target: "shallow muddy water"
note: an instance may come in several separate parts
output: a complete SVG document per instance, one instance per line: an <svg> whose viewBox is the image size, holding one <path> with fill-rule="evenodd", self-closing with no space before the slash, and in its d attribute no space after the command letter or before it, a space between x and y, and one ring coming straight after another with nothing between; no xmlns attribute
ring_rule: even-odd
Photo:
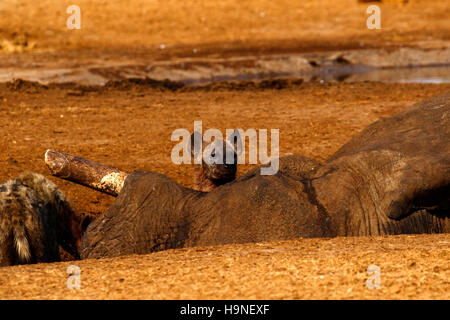
<svg viewBox="0 0 450 320"><path fill-rule="evenodd" d="M110 81L117 81L134 78L178 81L188 85L197 84L205 84L224 81L259 80L278 78L288 78L301 79L306 82L331 82L338 81L353 82L368 81L410 83L448 83L450 79L450 48L426 49L401 48L391 51L380 49L356 50L279 55L247 56L220 58L211 57L197 58L187 58L165 61L149 61L141 58L131 59L104 59L97 57L72 61L63 56L55 61L47 61L44 56L30 63L25 60L18 64L13 58L10 63L3 63L0 69L0 82L4 82L19 79L44 83L74 83L86 85L103 85Z"/></svg>

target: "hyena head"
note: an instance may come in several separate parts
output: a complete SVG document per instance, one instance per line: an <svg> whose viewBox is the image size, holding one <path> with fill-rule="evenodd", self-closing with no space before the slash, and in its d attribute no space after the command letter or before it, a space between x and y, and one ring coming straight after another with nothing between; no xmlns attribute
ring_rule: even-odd
<svg viewBox="0 0 450 320"><path fill-rule="evenodd" d="M89 218L75 211L72 205L56 185L42 175L28 172L21 175L17 178L22 184L32 189L36 192L38 198L42 203L49 216L56 218L57 236L59 245L70 254L77 259L79 258L79 251L81 244L81 238L84 230L89 222Z"/></svg>
<svg viewBox="0 0 450 320"><path fill-rule="evenodd" d="M241 142L239 132L236 130L227 137L225 141L219 139L212 141L208 146L203 140L202 135L198 132L193 133L190 138L190 147L191 155L195 158L202 157L201 171L204 177L210 180L213 184L217 186L233 181L236 177L238 158L237 150L238 146ZM202 154L200 154L200 146L202 146Z"/></svg>

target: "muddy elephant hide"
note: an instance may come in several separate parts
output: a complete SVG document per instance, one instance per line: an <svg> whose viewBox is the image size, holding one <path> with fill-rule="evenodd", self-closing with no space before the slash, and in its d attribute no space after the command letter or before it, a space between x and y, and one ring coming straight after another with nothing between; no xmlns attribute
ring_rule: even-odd
<svg viewBox="0 0 450 320"><path fill-rule="evenodd" d="M450 232L449 211L450 175L450 93L423 101L390 118L379 120L365 129L346 144L325 162L321 163L299 155L280 158L280 169L276 175L262 176L258 167L231 183L222 186L209 193L203 193L186 188L165 176L154 172L136 172L127 177L123 190L113 204L104 214L90 225L83 239L81 257L86 258L108 257L129 254L139 254L179 247L252 242L310 237L330 237L339 236Z"/></svg>

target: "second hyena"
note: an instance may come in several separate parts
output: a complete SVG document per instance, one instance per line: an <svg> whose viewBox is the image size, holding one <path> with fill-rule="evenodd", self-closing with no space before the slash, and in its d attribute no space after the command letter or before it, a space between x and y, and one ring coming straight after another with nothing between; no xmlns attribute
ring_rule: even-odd
<svg viewBox="0 0 450 320"><path fill-rule="evenodd" d="M191 154L194 158L197 156L202 156L202 163L194 169L194 189L199 191L208 192L213 190L219 186L235 180L237 171L238 156L237 151L238 145L242 144L239 133L236 129L226 140L215 140L208 146L204 143L202 135L196 131L190 136L190 146ZM202 146L201 150L196 150L196 146ZM227 161L227 152L228 156L233 161ZM210 161L205 161L205 158L209 158Z"/></svg>
<svg viewBox="0 0 450 320"><path fill-rule="evenodd" d="M32 173L24 173L18 177L0 184L0 266L31 263L60 261L59 245L75 258L79 258L79 249L84 221L81 215L77 214L71 204L55 184L40 174Z"/></svg>

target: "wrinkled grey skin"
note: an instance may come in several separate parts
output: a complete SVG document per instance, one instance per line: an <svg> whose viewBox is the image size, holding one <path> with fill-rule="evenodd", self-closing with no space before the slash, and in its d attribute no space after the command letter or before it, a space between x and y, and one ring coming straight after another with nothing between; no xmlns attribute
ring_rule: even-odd
<svg viewBox="0 0 450 320"><path fill-rule="evenodd" d="M92 223L83 237L81 258L96 258L117 256L127 254L139 254L179 247L253 242L310 237L356 236L413 233L433 233L450 232L450 93L423 101L392 117L375 122L353 138L323 164L302 156L292 156L280 158L280 171L274 176L260 176L258 167L237 180L219 187L208 194L185 188L161 174L150 172L135 172L128 177L120 195L104 215Z"/></svg>

